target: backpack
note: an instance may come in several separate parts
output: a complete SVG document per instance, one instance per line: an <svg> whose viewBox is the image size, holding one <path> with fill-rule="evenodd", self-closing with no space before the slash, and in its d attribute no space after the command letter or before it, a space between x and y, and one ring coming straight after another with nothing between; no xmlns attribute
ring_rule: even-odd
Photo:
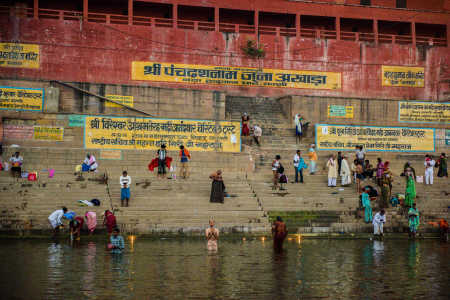
<svg viewBox="0 0 450 300"><path fill-rule="evenodd" d="M280 165L277 170L277 173L282 174L284 174L284 168L280 162Z"/></svg>

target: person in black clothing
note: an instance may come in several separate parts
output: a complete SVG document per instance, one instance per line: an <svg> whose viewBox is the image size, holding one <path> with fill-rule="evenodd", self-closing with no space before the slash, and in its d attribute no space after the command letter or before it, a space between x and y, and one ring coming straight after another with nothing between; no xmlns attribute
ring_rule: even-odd
<svg viewBox="0 0 450 300"><path fill-rule="evenodd" d="M341 152L339 151L337 155L338 171L338 177L341 173L341 165L343 157Z"/></svg>

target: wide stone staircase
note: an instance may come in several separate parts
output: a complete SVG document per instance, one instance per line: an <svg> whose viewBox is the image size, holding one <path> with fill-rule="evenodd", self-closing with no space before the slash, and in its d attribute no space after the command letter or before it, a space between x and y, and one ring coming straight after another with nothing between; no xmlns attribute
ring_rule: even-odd
<svg viewBox="0 0 450 300"><path fill-rule="evenodd" d="M37 181L31 182L25 179L11 178L9 172L0 172L0 188L2 196L2 208L0 212L0 224L2 230L48 230L47 218L50 213L63 205L81 215L88 210L96 211L101 225L101 213L107 209L114 209L119 223L126 232L151 233L189 233L203 231L209 219L213 218L221 230L227 232L259 232L268 230L268 221L245 177L250 164L249 156L244 153L237 154L229 153L192 153L192 160L190 164L190 177L186 179L175 178L171 173L167 175L173 179L159 179L147 170L147 165L154 156L153 151L123 151L123 160L102 160L99 151L91 151L96 157L100 166L97 173L85 173L82 181L77 181L73 173L75 166L83 160L86 151L82 149L53 149L29 148L20 150L24 158L24 169L28 171L38 171L40 175ZM209 203L211 181L207 176L217 169L223 169L228 196L223 204ZM120 191L119 178L123 170L127 170L132 179L130 207L120 207ZM90 200L95 198L101 201L101 207L80 207L77 200ZM50 168L55 169L55 178L48 178L46 170ZM6 159L14 149L9 149L4 155ZM107 185L103 179L105 172L108 176ZM177 153L168 153L175 159ZM176 176L179 171L175 169Z"/></svg>

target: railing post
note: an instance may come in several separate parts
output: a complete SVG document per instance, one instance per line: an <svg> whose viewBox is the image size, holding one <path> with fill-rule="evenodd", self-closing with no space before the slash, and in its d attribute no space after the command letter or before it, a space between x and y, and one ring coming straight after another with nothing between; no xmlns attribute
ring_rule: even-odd
<svg viewBox="0 0 450 300"><path fill-rule="evenodd" d="M373 30L375 43L377 46L379 42L378 29L378 21L379 20L375 19L373 21Z"/></svg>
<svg viewBox="0 0 450 300"><path fill-rule="evenodd" d="M412 43L413 47L416 47L416 29L415 22L411 22L411 29Z"/></svg>
<svg viewBox="0 0 450 300"><path fill-rule="evenodd" d="M110 24L110 16L108 13L106 16L106 24Z"/></svg>
<svg viewBox="0 0 450 300"><path fill-rule="evenodd" d="M178 4L176 3L173 4L172 14L173 24L173 28L177 28L178 12Z"/></svg>
<svg viewBox="0 0 450 300"><path fill-rule="evenodd" d="M391 35L391 40L392 44L395 44L396 42L396 36L395 35Z"/></svg>
<svg viewBox="0 0 450 300"><path fill-rule="evenodd" d="M194 21L194 31L198 31L198 26L199 22L198 21Z"/></svg>
<svg viewBox="0 0 450 300"><path fill-rule="evenodd" d="M340 17L336 17L335 21L336 33L336 40L340 40L341 39L340 34Z"/></svg>
<svg viewBox="0 0 450 300"><path fill-rule="evenodd" d="M34 0L33 11L33 13L34 19L38 19L39 7L38 9L39 5L39 0Z"/></svg>
<svg viewBox="0 0 450 300"><path fill-rule="evenodd" d="M214 15L215 31L218 32L219 32L219 19L220 17L219 8L217 5L214 9L214 14L216 15Z"/></svg>
<svg viewBox="0 0 450 300"><path fill-rule="evenodd" d="M320 29L315 29L315 39L320 39Z"/></svg>
<svg viewBox="0 0 450 300"><path fill-rule="evenodd" d="M280 37L280 27L276 27L275 30L276 28L276 36L279 37Z"/></svg>
<svg viewBox="0 0 450 300"><path fill-rule="evenodd" d="M128 25L132 25L133 23L133 0L128 0Z"/></svg>
<svg viewBox="0 0 450 300"><path fill-rule="evenodd" d="M301 34L300 29L301 24L300 23L300 14L296 14L296 37L299 38L300 38Z"/></svg>
<svg viewBox="0 0 450 300"><path fill-rule="evenodd" d="M83 19L84 21L88 21L88 0L83 0Z"/></svg>
<svg viewBox="0 0 450 300"><path fill-rule="evenodd" d="M235 33L239 33L239 24L235 24Z"/></svg>
<svg viewBox="0 0 450 300"><path fill-rule="evenodd" d="M258 35L259 33L259 10L255 10L254 14L254 18L255 34ZM259 42L259 37L258 40Z"/></svg>
<svg viewBox="0 0 450 300"><path fill-rule="evenodd" d="M155 26L154 21L154 20L151 16L149 19L150 27L154 27Z"/></svg>

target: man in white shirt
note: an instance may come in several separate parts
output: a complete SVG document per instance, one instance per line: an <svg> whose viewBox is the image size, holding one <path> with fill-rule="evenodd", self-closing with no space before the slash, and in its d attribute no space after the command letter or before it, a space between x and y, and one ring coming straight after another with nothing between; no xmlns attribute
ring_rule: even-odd
<svg viewBox="0 0 450 300"><path fill-rule="evenodd" d="M259 126L255 124L253 127L253 137L257 145L260 146L260 141L262 134L262 130Z"/></svg>
<svg viewBox="0 0 450 300"><path fill-rule="evenodd" d="M21 167L23 163L23 158L21 157L19 152L15 152L15 154L10 158L11 166L11 172L14 177L21 177Z"/></svg>
<svg viewBox="0 0 450 300"><path fill-rule="evenodd" d="M426 155L424 164L425 168L425 184L429 184L431 185L433 184L434 174L434 170L433 169L435 165L435 162L431 155Z"/></svg>
<svg viewBox="0 0 450 300"><path fill-rule="evenodd" d="M62 219L64 215L68 211L66 207L62 207L62 209L57 210L50 214L50 215L48 218L48 220L53 230L53 236L54 238L59 230L59 228L62 224Z"/></svg>
<svg viewBox="0 0 450 300"><path fill-rule="evenodd" d="M128 207L128 203L130 198L130 190L129 186L131 185L131 178L127 173L127 171L123 171L123 173L121 177L120 175L121 194L121 206L124 207L124 206ZM125 202L125 206L124 204Z"/></svg>
<svg viewBox="0 0 450 300"><path fill-rule="evenodd" d="M365 152L363 148L363 146L359 145L361 146L356 146L356 156L361 165L364 169L365 157Z"/></svg>
<svg viewBox="0 0 450 300"><path fill-rule="evenodd" d="M383 236L383 225L386 221L385 211L383 210L382 210L376 214L375 215L373 219L374 233L375 236Z"/></svg>

